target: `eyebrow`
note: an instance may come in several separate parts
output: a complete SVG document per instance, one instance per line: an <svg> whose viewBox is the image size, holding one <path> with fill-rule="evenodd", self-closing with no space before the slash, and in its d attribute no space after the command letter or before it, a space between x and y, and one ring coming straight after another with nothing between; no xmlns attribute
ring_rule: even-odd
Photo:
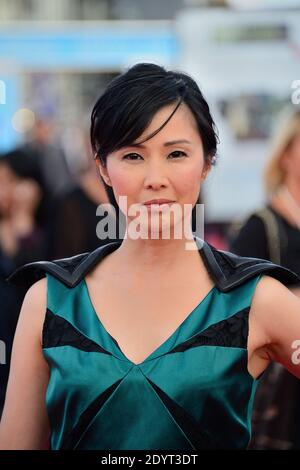
<svg viewBox="0 0 300 470"><path fill-rule="evenodd" d="M177 144L183 144L181 143L189 144L191 145L192 143L186 139L176 139L178 140L169 141L164 143L163 145L166 147L171 146ZM142 144L137 143L133 143L131 144L125 147L147 148L146 147L146 146Z"/></svg>

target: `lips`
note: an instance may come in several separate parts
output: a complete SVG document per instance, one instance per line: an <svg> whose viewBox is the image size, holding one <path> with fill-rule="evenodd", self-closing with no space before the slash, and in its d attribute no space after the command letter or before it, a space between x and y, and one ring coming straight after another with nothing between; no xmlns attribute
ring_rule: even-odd
<svg viewBox="0 0 300 470"><path fill-rule="evenodd" d="M165 199L158 199L154 200L146 201L146 202L142 204L146 205L159 204L157 205L166 204L170 204L176 202L171 200Z"/></svg>

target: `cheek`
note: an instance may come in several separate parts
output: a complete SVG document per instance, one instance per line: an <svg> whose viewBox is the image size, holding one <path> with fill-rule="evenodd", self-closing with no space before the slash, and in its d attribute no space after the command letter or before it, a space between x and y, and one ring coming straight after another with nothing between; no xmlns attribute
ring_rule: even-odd
<svg viewBox="0 0 300 470"><path fill-rule="evenodd" d="M108 167L108 172L115 195L116 196L125 195L129 197L135 194L139 187L139 177L137 173L133 169L129 169L129 171L125 169L120 165L112 165Z"/></svg>
<svg viewBox="0 0 300 470"><path fill-rule="evenodd" d="M195 202L198 197L200 189L202 170L202 166L199 170L199 167L194 168L188 168L179 175L176 182L176 187L179 194L190 203Z"/></svg>

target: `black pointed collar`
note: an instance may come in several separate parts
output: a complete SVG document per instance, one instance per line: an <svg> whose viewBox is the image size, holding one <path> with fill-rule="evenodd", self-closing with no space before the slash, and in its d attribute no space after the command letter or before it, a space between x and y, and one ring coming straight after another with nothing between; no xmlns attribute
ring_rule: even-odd
<svg viewBox="0 0 300 470"><path fill-rule="evenodd" d="M236 255L227 251L217 249L207 242L200 238L195 236L194 239L197 245L199 253L209 273L217 288L222 292L226 292L241 284L252 277L260 273L264 273L274 277L286 285L300 285L300 279L295 273L288 269L263 259L244 257ZM7 279L8 282L28 288L35 282L49 273L65 284L69 288L75 287L87 274L96 265L107 255L121 246L121 241L110 242L89 253L80 254L72 257L50 261L41 261L25 264L13 272Z"/></svg>

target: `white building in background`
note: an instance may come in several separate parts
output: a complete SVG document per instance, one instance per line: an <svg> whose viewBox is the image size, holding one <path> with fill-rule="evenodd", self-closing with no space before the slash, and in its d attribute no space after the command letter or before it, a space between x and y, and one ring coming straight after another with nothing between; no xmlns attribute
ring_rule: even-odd
<svg viewBox="0 0 300 470"><path fill-rule="evenodd" d="M296 11L243 11L223 9L191 10L184 10L177 16L176 24L181 50L179 65L197 80L210 105L220 132L219 163L205 183L206 221L226 221L243 216L263 203L264 199L262 180L262 172L266 161L270 136L279 111L288 106L295 106L292 96L296 93L293 87L295 80L300 79L300 9Z"/></svg>

